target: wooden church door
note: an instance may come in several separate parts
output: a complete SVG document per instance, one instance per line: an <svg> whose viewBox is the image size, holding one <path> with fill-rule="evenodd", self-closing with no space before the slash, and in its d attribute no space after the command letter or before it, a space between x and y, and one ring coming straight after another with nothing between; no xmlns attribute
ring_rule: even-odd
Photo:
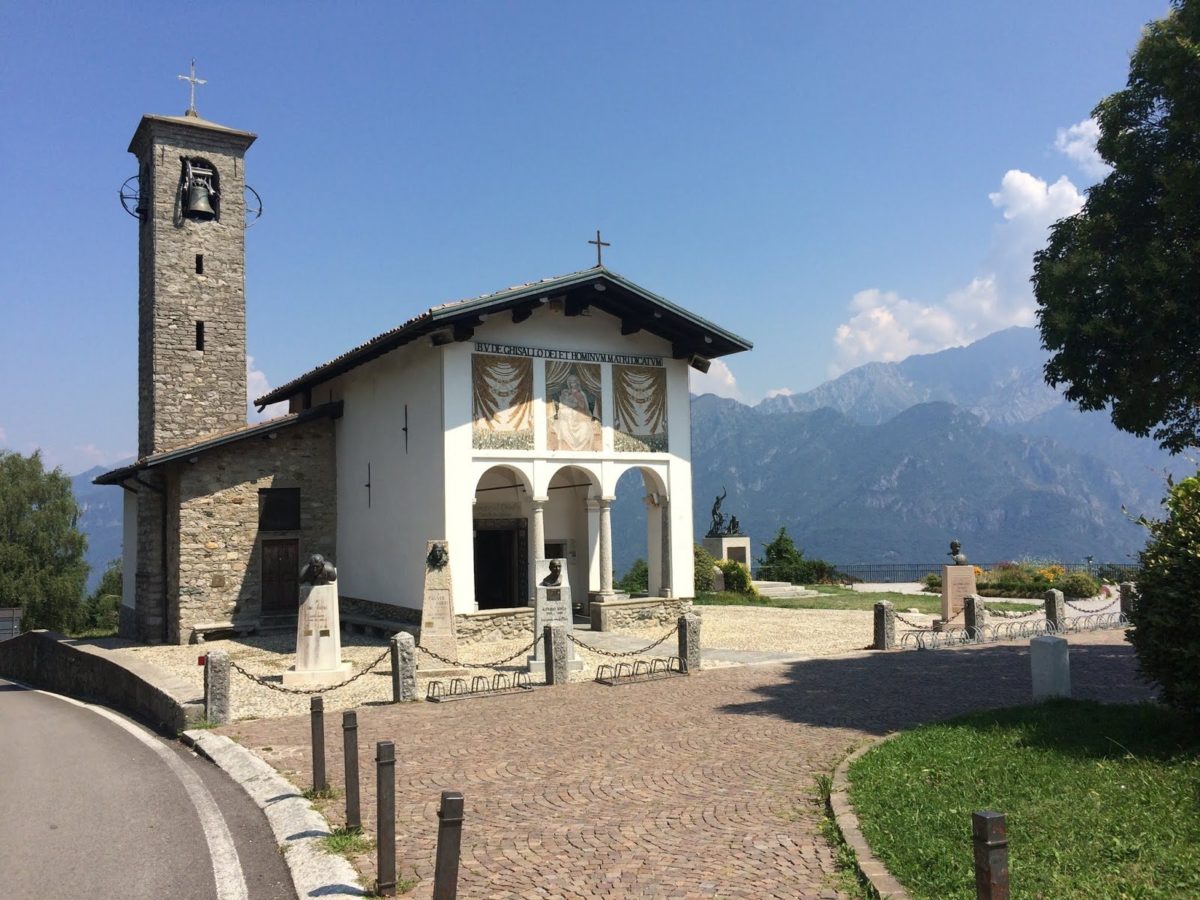
<svg viewBox="0 0 1200 900"><path fill-rule="evenodd" d="M297 612L299 603L299 541L295 539L262 540L262 613L266 615Z"/></svg>

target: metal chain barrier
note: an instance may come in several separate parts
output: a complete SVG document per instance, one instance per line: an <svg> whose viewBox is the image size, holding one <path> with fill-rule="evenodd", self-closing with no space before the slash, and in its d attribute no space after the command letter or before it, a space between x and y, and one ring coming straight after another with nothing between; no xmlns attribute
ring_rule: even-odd
<svg viewBox="0 0 1200 900"><path fill-rule="evenodd" d="M286 687L268 680L266 676L260 676L248 671L230 658L230 664L232 668L252 681L274 691L288 694L311 695L324 693L338 689L352 683L377 667L390 653L390 647L385 649L375 660L366 667L349 678L337 684L308 689Z"/></svg>
<svg viewBox="0 0 1200 900"><path fill-rule="evenodd" d="M1120 598L1117 597L1103 607L1096 609L1089 609L1079 606L1064 598L1064 604L1078 612L1088 615L1107 611L1120 602Z"/></svg>
<svg viewBox="0 0 1200 900"><path fill-rule="evenodd" d="M470 663L452 660L427 648L418 646L418 650L449 666L470 669L481 669L494 668L512 661L529 652L535 647L540 638L536 637L527 645L509 656L497 661L480 663Z"/></svg>
<svg viewBox="0 0 1200 900"><path fill-rule="evenodd" d="M661 637L645 647L633 651L621 652L609 651L586 644L575 637L570 633L566 634L570 641L580 647L604 656L615 658L624 658L638 656L660 645L670 637L678 632L678 624Z"/></svg>
<svg viewBox="0 0 1200 900"><path fill-rule="evenodd" d="M914 622L906 618L897 612L893 612L895 618L902 623L907 626L914 629L923 631L932 630L932 625L925 625Z"/></svg>

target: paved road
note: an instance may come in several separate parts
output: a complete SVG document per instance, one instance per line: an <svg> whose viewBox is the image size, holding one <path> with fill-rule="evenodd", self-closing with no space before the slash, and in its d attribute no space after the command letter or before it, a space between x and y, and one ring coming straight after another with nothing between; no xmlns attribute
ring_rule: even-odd
<svg viewBox="0 0 1200 900"><path fill-rule="evenodd" d="M237 786L215 767L110 710L27 689L0 678L0 894L7 900L43 900L64 897L231 900L278 900L295 897L291 879L264 815Z"/></svg>
<svg viewBox="0 0 1200 900"><path fill-rule="evenodd" d="M396 741L397 846L401 876L420 880L408 897L429 900L440 791L461 789L466 800L460 894L473 900L616 900L620 898L787 900L836 896L833 855L820 833L821 809L814 799L814 774L831 771L839 759L870 736L980 708L1028 702L1031 690L1028 642L922 652L900 651L701 671L697 676L616 687L580 683L523 694L458 702L371 706L358 711L363 809L373 830L375 740ZM1072 688L1079 698L1133 700L1151 697L1121 630L1070 635ZM235 723L223 729L302 785L309 779L309 723L306 716ZM327 769L339 789L342 770L340 721L326 718ZM373 853L355 860L372 879ZM328 810L332 822L344 815L338 800Z"/></svg>

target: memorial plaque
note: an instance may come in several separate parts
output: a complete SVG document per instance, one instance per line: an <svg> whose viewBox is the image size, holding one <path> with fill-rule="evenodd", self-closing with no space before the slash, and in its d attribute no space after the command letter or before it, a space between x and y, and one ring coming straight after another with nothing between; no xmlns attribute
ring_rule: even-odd
<svg viewBox="0 0 1200 900"><path fill-rule="evenodd" d="M945 622L949 622L963 610L965 596L977 594L974 566L968 565L947 565L942 567L942 617Z"/></svg>
<svg viewBox="0 0 1200 900"><path fill-rule="evenodd" d="M420 639L419 647L432 651L449 660L457 660L458 656L451 575L448 559L449 550L447 541L427 541L427 548ZM430 677L464 674L466 670L418 653L418 668L421 675ZM435 545L440 545L444 552L444 558L439 565L435 563L437 555L434 551Z"/></svg>
<svg viewBox="0 0 1200 900"><path fill-rule="evenodd" d="M539 639L536 643L534 653L528 660L531 671L541 671L544 666L545 654L544 642L540 639L547 625L564 625L570 633L573 629L573 615L570 589L565 559L537 560L536 569L537 574L534 630ZM575 659L574 644L568 641L568 670L575 671L582 668L582 660Z"/></svg>

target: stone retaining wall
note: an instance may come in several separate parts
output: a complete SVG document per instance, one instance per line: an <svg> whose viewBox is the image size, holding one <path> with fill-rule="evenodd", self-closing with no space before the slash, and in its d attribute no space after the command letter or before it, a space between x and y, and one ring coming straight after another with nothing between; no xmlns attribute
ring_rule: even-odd
<svg viewBox="0 0 1200 900"><path fill-rule="evenodd" d="M0 675L46 690L96 702L122 710L164 733L173 736L204 718L203 699L195 697L195 692L182 678L142 662L116 659L102 649L83 645L54 632L32 631L0 643Z"/></svg>
<svg viewBox="0 0 1200 900"><path fill-rule="evenodd" d="M455 616L457 638L460 644L516 639L532 640L533 636L534 620L534 609L530 606L479 611Z"/></svg>
<svg viewBox="0 0 1200 900"><path fill-rule="evenodd" d="M692 611L692 600L683 598L638 598L591 603L593 629L604 632L657 626L668 628L675 625L679 616Z"/></svg>
<svg viewBox="0 0 1200 900"><path fill-rule="evenodd" d="M339 599L339 613L343 619L372 620L386 622L393 622L399 625L419 625L421 621L421 610L342 595Z"/></svg>

